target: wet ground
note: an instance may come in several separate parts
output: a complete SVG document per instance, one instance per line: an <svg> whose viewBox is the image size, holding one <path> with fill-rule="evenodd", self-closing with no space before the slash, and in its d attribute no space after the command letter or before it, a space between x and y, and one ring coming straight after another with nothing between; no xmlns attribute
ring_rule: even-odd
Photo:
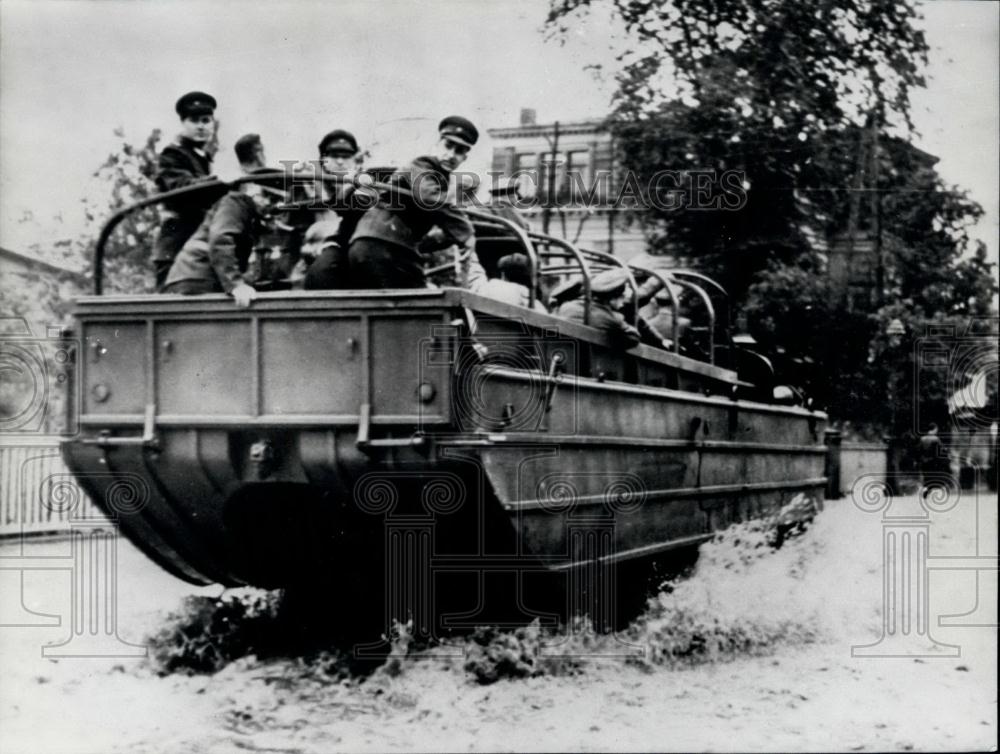
<svg viewBox="0 0 1000 754"><path fill-rule="evenodd" d="M662 648L663 620L715 621L719 634L773 637L769 645L699 663L624 662L604 641L576 675L525 678L480 685L463 669L462 646L442 648L404 658L396 674L378 671L364 680L335 681L311 674L298 661L241 659L213 676L157 675L140 647L189 594L217 595L220 588L195 589L165 574L122 540L117 540L117 641L108 601L100 599L75 615L84 621L73 636L70 542L0 546L0 752L274 752L490 750L791 750L795 751L978 750L996 746L996 571L975 571L974 555L996 555L996 497L966 494L952 510L928 517L930 570L926 572L931 640L916 633L920 618L915 606L902 606L886 626L882 609L885 555L883 535L900 522L861 510L849 500L831 502L805 535L777 551L756 551L730 542L703 550L696 573L663 598L663 610L651 610L642 633L650 659ZM71 638L59 658L43 656L43 648ZM852 656L852 646L875 644L878 649L856 651Z"/></svg>

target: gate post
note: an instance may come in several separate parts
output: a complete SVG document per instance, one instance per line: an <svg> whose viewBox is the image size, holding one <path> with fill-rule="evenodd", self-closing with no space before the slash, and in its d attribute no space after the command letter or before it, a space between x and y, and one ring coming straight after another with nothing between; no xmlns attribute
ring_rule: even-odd
<svg viewBox="0 0 1000 754"><path fill-rule="evenodd" d="M826 446L825 473L827 480L825 498L830 500L842 497L841 480L841 464L842 436L840 431L836 429L827 429L824 433L824 442Z"/></svg>

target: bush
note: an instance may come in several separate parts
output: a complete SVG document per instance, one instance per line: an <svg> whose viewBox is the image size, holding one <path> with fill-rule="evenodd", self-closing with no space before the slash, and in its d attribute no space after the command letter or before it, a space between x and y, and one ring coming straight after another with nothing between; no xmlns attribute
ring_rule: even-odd
<svg viewBox="0 0 1000 754"><path fill-rule="evenodd" d="M189 596L185 599L180 610L168 616L167 625L150 639L153 646L153 661L162 674L180 671L192 673L214 673L235 659L249 655L272 653L280 642L276 624L279 602L278 593L253 590L243 590L218 597Z"/></svg>
<svg viewBox="0 0 1000 754"><path fill-rule="evenodd" d="M544 675L553 676L575 675L583 671L585 656L605 640L595 634L588 620L577 618L571 630L560 632L543 630L537 618L529 625L510 630L503 630L495 626L480 626L465 642L466 659L463 670L472 674L480 684L491 684L503 678L524 678Z"/></svg>

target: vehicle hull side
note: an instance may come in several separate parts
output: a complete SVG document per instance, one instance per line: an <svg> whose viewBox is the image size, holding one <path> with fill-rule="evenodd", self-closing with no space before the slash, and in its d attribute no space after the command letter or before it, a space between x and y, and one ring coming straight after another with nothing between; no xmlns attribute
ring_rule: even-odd
<svg viewBox="0 0 1000 754"><path fill-rule="evenodd" d="M625 355L588 328L454 291L262 296L249 312L236 311L225 297L148 297L85 301L76 313L83 343L81 436L63 445L64 458L85 489L130 539L168 571L193 583L279 585L380 556L415 526L434 543L430 552L448 568L477 568L493 557L502 567L563 569L604 558L625 559L700 541L729 523L770 512L800 493L820 501L824 482L823 413L732 400L735 374L642 346Z"/></svg>

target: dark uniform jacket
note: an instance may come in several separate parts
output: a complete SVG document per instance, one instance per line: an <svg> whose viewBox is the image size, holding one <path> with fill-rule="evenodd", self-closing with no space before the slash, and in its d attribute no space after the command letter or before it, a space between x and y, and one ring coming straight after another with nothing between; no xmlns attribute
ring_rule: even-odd
<svg viewBox="0 0 1000 754"><path fill-rule="evenodd" d="M227 189L222 186L216 191L208 190L174 198L163 203L167 213L154 245L153 259L159 261L170 261L199 226L207 211ZM158 189L163 192L185 187L208 178L211 170L211 157L198 147L197 143L181 137L176 143L166 146L159 155L157 175L155 181Z"/></svg>
<svg viewBox="0 0 1000 754"><path fill-rule="evenodd" d="M251 253L262 232L262 218L252 198L238 191L231 191L218 201L206 216L192 237L186 242L174 261L166 281L167 286L182 280L201 280L214 282L217 290L228 293L241 282L254 282L245 278Z"/></svg>
<svg viewBox="0 0 1000 754"><path fill-rule="evenodd" d="M318 219L322 219L322 213L327 210L335 212L340 220L339 229L333 240L346 251L361 218L375 203L374 189L360 189L350 183L330 184L322 188L322 196L316 197L312 185L305 183L296 183L292 185L291 202L314 201L314 207L299 207L289 212L286 221L292 228L290 241L285 250L295 263L299 258L305 233Z"/></svg>
<svg viewBox="0 0 1000 754"><path fill-rule="evenodd" d="M638 330L626 322L624 316L604 304L597 301L592 301L590 309L590 319L589 326L597 329L609 336L612 344L625 349L631 348L640 343L641 338ZM580 299L575 299L564 303L558 308L557 315L571 321L584 323L584 301Z"/></svg>
<svg viewBox="0 0 1000 754"><path fill-rule="evenodd" d="M464 212L457 208L447 200L449 175L434 157L423 156L415 159L407 168L395 171L386 183L413 193L413 198L391 190L382 192L375 206L365 212L358 222L351 240L374 239L393 245L415 265L423 266L417 245L433 226L440 228L449 243L465 245L474 234L473 227Z"/></svg>

